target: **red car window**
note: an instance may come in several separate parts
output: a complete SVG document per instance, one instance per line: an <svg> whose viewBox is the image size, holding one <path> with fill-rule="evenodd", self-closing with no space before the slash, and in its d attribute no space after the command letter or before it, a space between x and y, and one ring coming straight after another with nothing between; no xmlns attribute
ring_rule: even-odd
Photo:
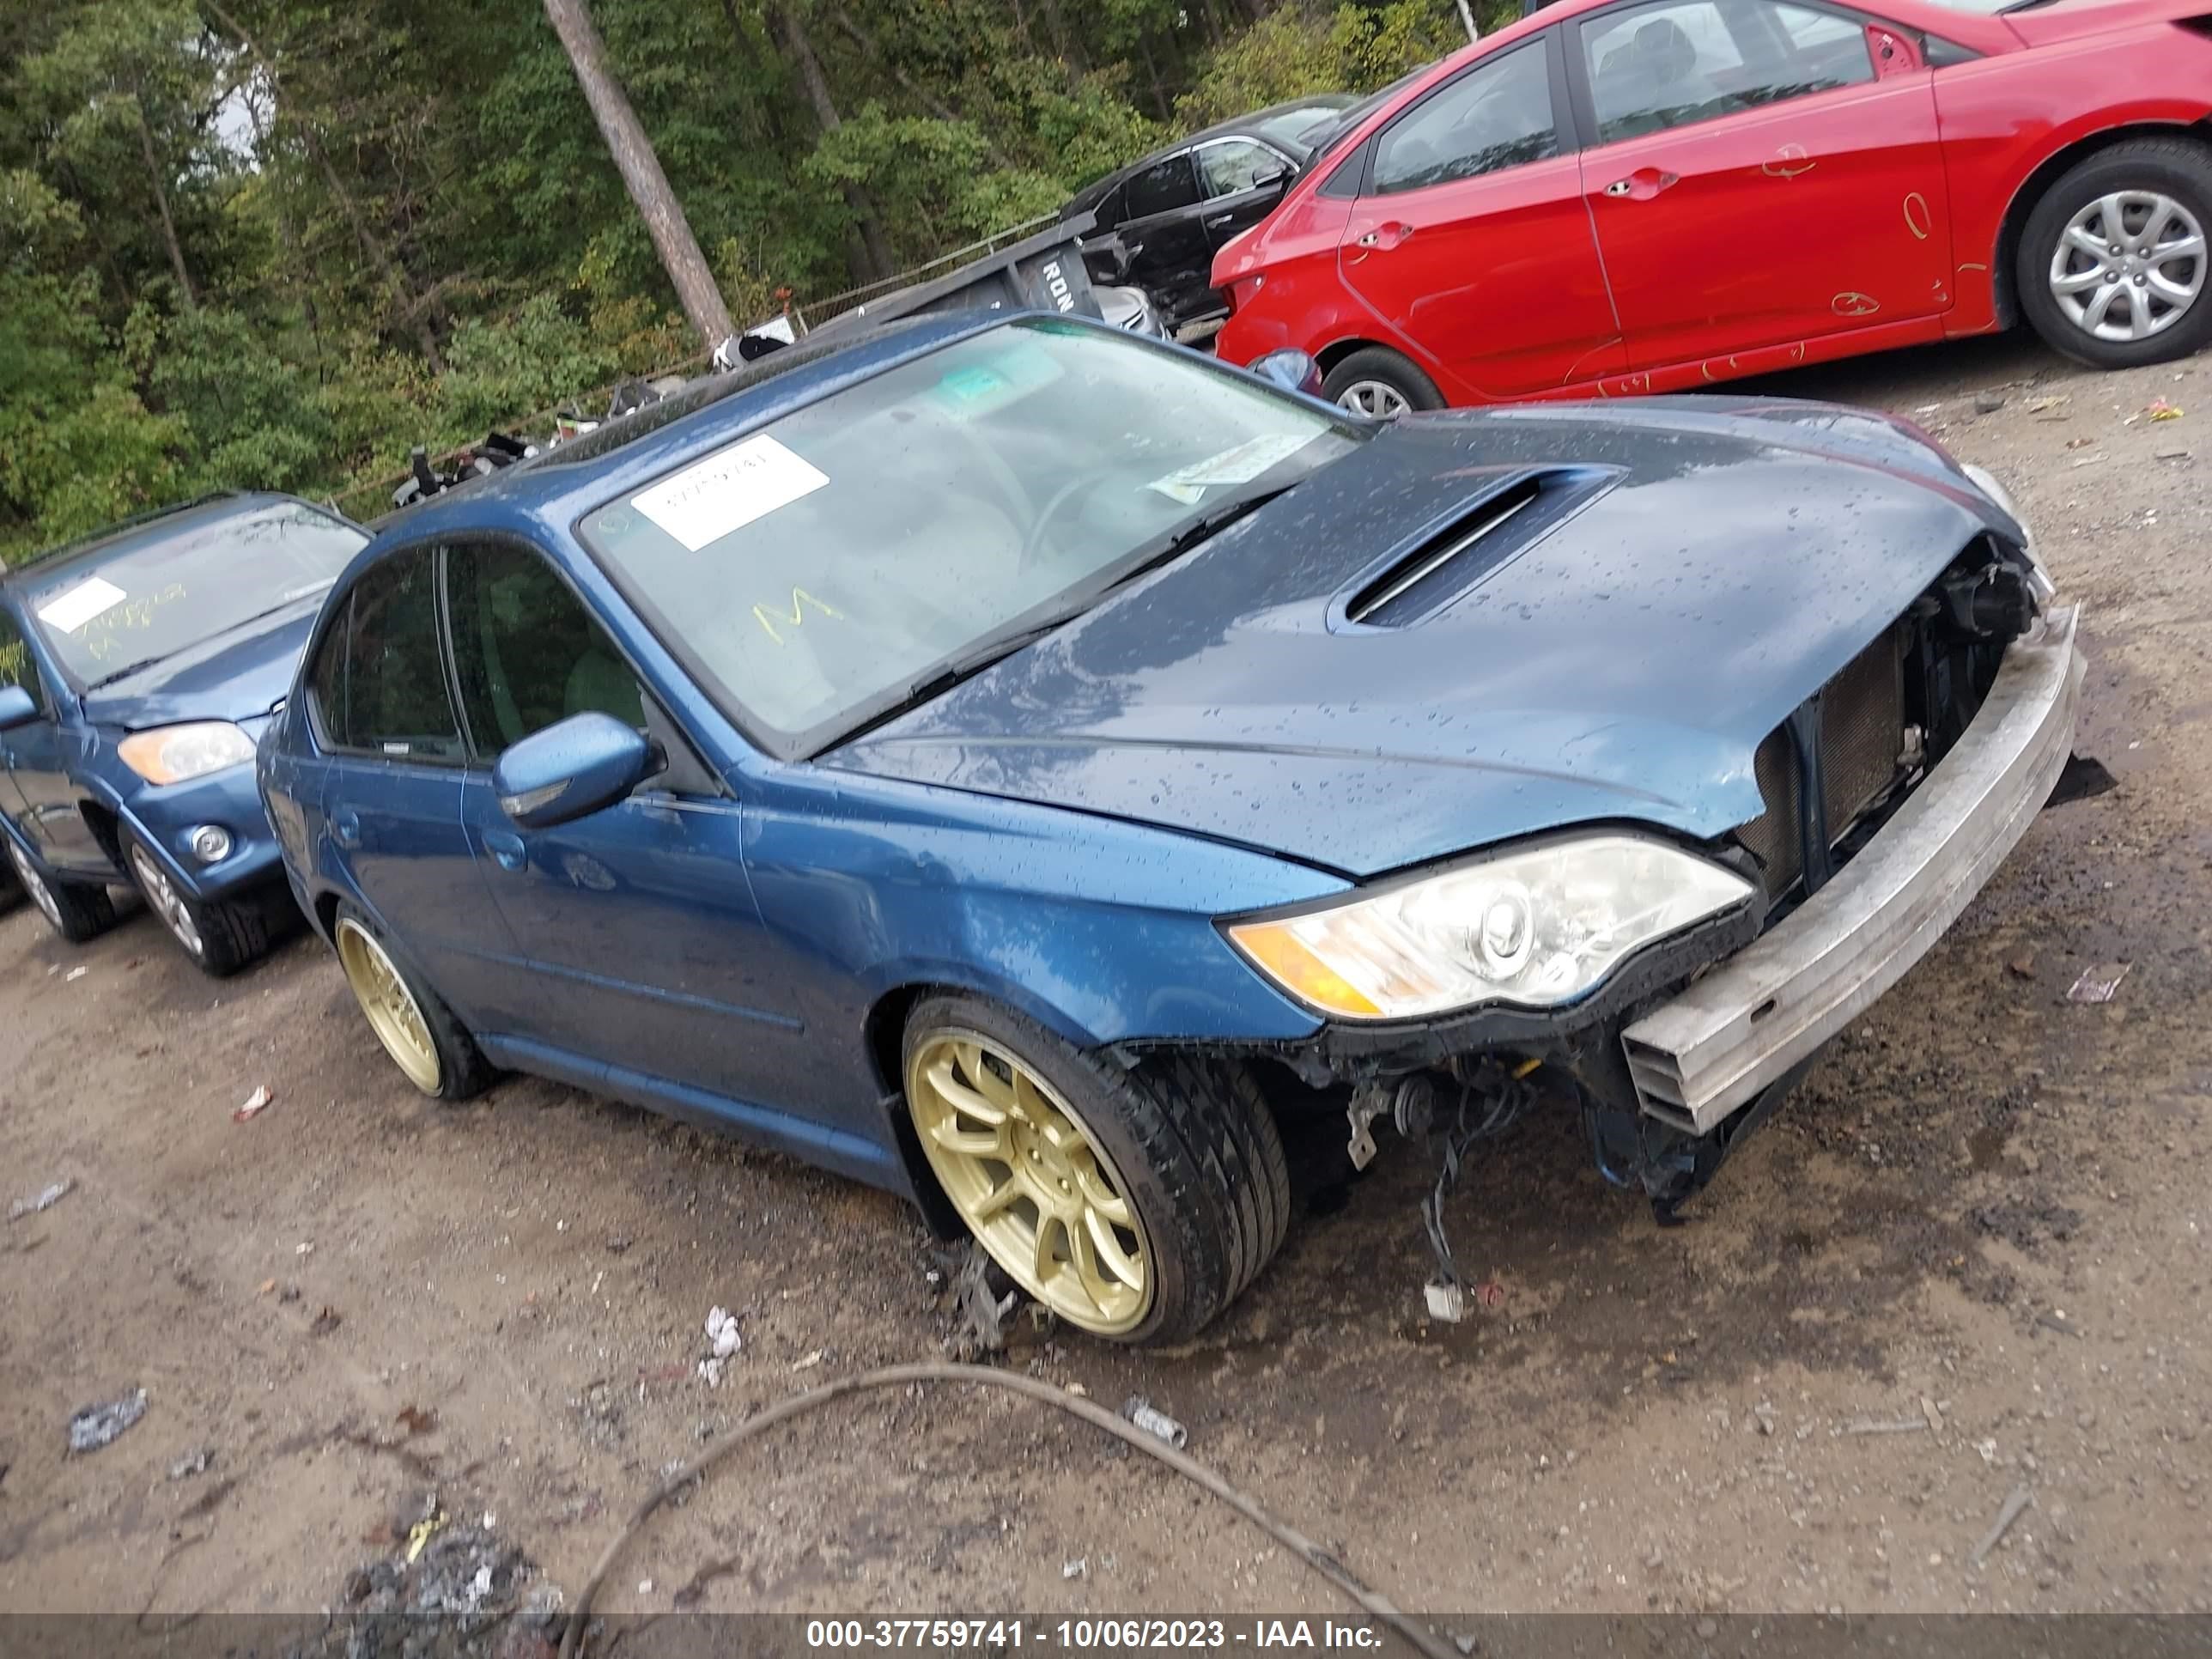
<svg viewBox="0 0 2212 1659"><path fill-rule="evenodd" d="M1483 64L1421 100L1382 134L1375 153L1371 191L1378 196L1468 179L1559 154L1545 42L1540 40Z"/></svg>
<svg viewBox="0 0 2212 1659"><path fill-rule="evenodd" d="M1606 15L1580 27L1601 143L1685 125L1807 94L1872 81L1875 73L1860 23L1825 11L1766 0L1659 0L1656 3Z"/></svg>

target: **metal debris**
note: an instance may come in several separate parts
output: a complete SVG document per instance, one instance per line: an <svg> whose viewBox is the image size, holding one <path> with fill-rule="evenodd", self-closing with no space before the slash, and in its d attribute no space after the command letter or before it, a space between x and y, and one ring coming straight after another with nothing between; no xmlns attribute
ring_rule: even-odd
<svg viewBox="0 0 2212 1659"><path fill-rule="evenodd" d="M1456 1323L1462 1322L1466 1316L1466 1298L1463 1288L1458 1282L1431 1278L1425 1285L1425 1304L1430 1317L1442 1322Z"/></svg>
<svg viewBox="0 0 2212 1659"><path fill-rule="evenodd" d="M1064 1561L1062 1568L1062 1577L1065 1581L1086 1577L1088 1570L1087 1558L1079 1558Z"/></svg>
<svg viewBox="0 0 2212 1659"><path fill-rule="evenodd" d="M2033 1500L2031 1490L2025 1484L2015 1487L2005 1501L1991 1527L1971 1553L1969 1559L1972 1565L1979 1566Z"/></svg>
<svg viewBox="0 0 2212 1659"><path fill-rule="evenodd" d="M33 1197L18 1200L10 1206L9 1219L12 1221L49 1210L70 1192L76 1184L72 1178L64 1178L48 1186Z"/></svg>
<svg viewBox="0 0 2212 1659"><path fill-rule="evenodd" d="M2083 971L2067 994L2069 1001L2087 1004L2102 1004L2112 1001L2120 984L2131 969L2131 963L2095 965Z"/></svg>
<svg viewBox="0 0 2212 1659"><path fill-rule="evenodd" d="M1890 1419L1856 1419L1844 1425L1842 1432L1848 1435L1882 1435L1920 1432L1928 1429L1930 1425L1921 1417Z"/></svg>
<svg viewBox="0 0 2212 1659"><path fill-rule="evenodd" d="M2069 1318L2063 1310L2053 1310L2037 1316L2036 1324L2061 1334L2080 1338L2083 1334L2081 1328Z"/></svg>
<svg viewBox="0 0 2212 1659"><path fill-rule="evenodd" d="M1182 1449L1188 1443L1188 1431L1178 1420L1157 1409L1144 1396L1132 1396L1124 1405L1122 1415L1136 1426L1177 1449Z"/></svg>
<svg viewBox="0 0 2212 1659"><path fill-rule="evenodd" d="M994 1282L1004 1277L981 1245L971 1243L950 1280L955 1309L966 1327L949 1340L954 1351L972 1356L1003 1351L1006 1346L1006 1325L1022 1299L1019 1291L1010 1288L1001 1294Z"/></svg>
<svg viewBox="0 0 2212 1659"><path fill-rule="evenodd" d="M212 1450L202 1449L173 1462L167 1473L168 1480L176 1481L204 1473L210 1466L213 1457Z"/></svg>
<svg viewBox="0 0 2212 1659"><path fill-rule="evenodd" d="M80 965L71 969L64 975L65 982L74 982L87 975L89 971L88 967Z"/></svg>
<svg viewBox="0 0 2212 1659"><path fill-rule="evenodd" d="M143 1417L149 1398L143 1386L113 1401L82 1409L70 1418L68 1427L68 1444L70 1454L85 1454L105 1448Z"/></svg>

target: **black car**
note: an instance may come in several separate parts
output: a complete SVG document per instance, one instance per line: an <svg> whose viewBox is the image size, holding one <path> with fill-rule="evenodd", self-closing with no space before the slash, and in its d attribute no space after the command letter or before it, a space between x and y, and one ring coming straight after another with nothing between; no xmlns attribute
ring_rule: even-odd
<svg viewBox="0 0 2212 1659"><path fill-rule="evenodd" d="M1148 291L1170 329L1226 313L1226 301L1207 284L1214 254L1227 240L1266 216L1311 152L1314 133L1330 125L1357 100L1350 94L1316 94L1261 110L1195 133L1089 185L1063 209L1063 218L1091 212L1097 227L1085 246L1095 282L1136 284Z"/></svg>

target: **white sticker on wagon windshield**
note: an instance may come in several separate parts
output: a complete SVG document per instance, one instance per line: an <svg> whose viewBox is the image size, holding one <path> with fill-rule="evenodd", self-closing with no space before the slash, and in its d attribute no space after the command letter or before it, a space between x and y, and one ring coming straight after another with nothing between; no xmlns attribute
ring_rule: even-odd
<svg viewBox="0 0 2212 1659"><path fill-rule="evenodd" d="M94 576L67 590L40 608L38 613L42 621L59 632L73 634L129 597L123 589L100 577Z"/></svg>
<svg viewBox="0 0 2212 1659"><path fill-rule="evenodd" d="M1185 505L1196 505L1206 486L1246 483L1262 474L1312 441L1318 433L1273 434L1254 438L1204 460L1185 466L1152 482L1148 487Z"/></svg>
<svg viewBox="0 0 2212 1659"><path fill-rule="evenodd" d="M752 436L680 471L632 498L635 507L686 548L695 552L772 512L829 484L828 477L771 435Z"/></svg>

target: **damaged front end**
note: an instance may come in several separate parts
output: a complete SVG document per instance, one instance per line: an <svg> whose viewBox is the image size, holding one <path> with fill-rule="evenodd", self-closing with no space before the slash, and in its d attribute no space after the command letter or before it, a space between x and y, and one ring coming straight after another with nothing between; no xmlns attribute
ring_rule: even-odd
<svg viewBox="0 0 2212 1659"><path fill-rule="evenodd" d="M1925 954L2018 841L2054 787L2069 752L2081 675L2073 610L2052 608L2049 580L2027 551L1984 533L1850 663L1795 708L1758 746L1754 765L1765 811L1718 841L1680 850L1741 878L1741 902L1717 906L1620 960L1585 995L1538 1009L1503 1001L1422 1019L1333 1020L1306 1042L1274 1054L1308 1086L1348 1103L1348 1152L1356 1165L1373 1158L1377 1125L1441 1146L1440 1179L1423 1212L1437 1267L1430 1302L1440 1316L1455 1317L1462 1292L1443 1225L1443 1203L1471 1150L1548 1102L1571 1103L1584 1118L1597 1167L1610 1182L1644 1192L1664 1224L1774 1109L1821 1047Z"/></svg>

